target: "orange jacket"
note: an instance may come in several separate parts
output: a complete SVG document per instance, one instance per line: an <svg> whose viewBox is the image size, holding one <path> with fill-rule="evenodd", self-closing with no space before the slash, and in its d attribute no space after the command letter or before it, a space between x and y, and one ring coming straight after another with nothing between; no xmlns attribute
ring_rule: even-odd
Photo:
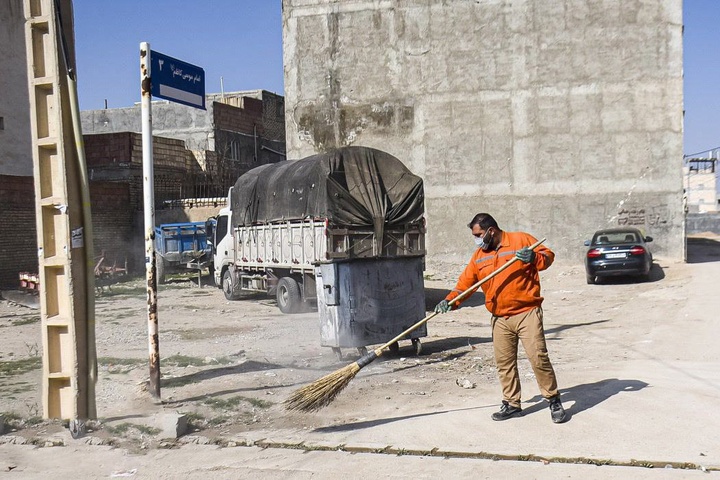
<svg viewBox="0 0 720 480"><path fill-rule="evenodd" d="M548 248L541 245L535 249L536 256L533 264L524 264L519 260L499 274L481 286L484 293L486 308L495 316L506 317L516 315L541 305L543 300L539 279L539 271L544 270L552 264L555 254ZM485 252L478 248L460 277L455 288L445 297L449 301L515 257L515 253L522 248L534 244L537 240L531 235L521 232L503 232L501 242L495 251ZM457 308L462 300L452 307Z"/></svg>

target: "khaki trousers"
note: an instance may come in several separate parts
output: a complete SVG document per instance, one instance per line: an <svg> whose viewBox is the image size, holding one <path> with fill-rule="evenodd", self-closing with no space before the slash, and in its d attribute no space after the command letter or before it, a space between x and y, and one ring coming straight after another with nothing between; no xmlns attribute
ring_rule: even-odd
<svg viewBox="0 0 720 480"><path fill-rule="evenodd" d="M504 400L514 407L521 407L521 384L517 365L518 339L521 342L535 375L542 396L547 399L558 395L556 376L548 355L543 326L543 313L541 308L537 307L517 315L506 318L492 316L492 330L494 353Z"/></svg>

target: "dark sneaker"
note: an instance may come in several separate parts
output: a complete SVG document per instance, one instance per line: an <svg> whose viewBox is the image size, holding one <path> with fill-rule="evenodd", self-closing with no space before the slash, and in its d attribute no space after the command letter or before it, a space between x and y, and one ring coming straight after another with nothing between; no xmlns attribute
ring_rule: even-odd
<svg viewBox="0 0 720 480"><path fill-rule="evenodd" d="M507 401L503 400L502 405L499 411L492 414L491 418L496 421L500 421L515 417L522 415L522 408L518 407L511 406Z"/></svg>
<svg viewBox="0 0 720 480"><path fill-rule="evenodd" d="M550 403L549 407L551 414L552 421L555 423L562 423L567 420L567 416L566 412L563 407L559 395L548 400Z"/></svg>

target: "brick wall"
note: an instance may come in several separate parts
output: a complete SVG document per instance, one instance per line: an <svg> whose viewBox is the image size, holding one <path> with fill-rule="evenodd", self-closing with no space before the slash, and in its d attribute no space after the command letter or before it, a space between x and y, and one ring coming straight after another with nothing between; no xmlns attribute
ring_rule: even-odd
<svg viewBox="0 0 720 480"><path fill-rule="evenodd" d="M121 132L123 133L101 134L85 135L83 137L88 168L114 166L126 164L133 160L131 153L133 145L132 136L137 135L130 132Z"/></svg>
<svg viewBox="0 0 720 480"><path fill-rule="evenodd" d="M33 177L24 177L0 175L0 224L2 228L0 235L0 289L16 289L18 285L18 273L24 271L38 273L36 230ZM144 247L141 228L133 231L134 212L128 208L130 193L128 184L109 182L92 182L90 186L93 221L95 256L99 256L102 250L106 251L106 259L111 262L116 260L124 262L126 257L130 264L141 262L144 256Z"/></svg>
<svg viewBox="0 0 720 480"><path fill-rule="evenodd" d="M84 135L86 157L91 181L104 181L121 182L129 185L129 193L128 208L142 211L143 199L142 150L142 135L130 132L118 132L120 133ZM188 185L200 169L191 152L185 148L185 143L181 140L159 137L154 137L153 142L154 185L156 205L162 204L164 200L181 198L189 188Z"/></svg>
<svg viewBox="0 0 720 480"><path fill-rule="evenodd" d="M120 132L118 133L84 135L84 142L88 168L119 166L130 164L142 165L142 134L130 132ZM177 168L186 171L196 168L196 163L190 151L186 149L184 141L176 139L160 137L153 137L153 163L155 167Z"/></svg>
<svg viewBox="0 0 720 480"><path fill-rule="evenodd" d="M251 135L255 133L259 136L264 136L263 119L263 102L259 100L247 97L243 97L243 108L240 108L222 103L214 102L213 107L214 118L213 121L216 129Z"/></svg>
<svg viewBox="0 0 720 480"><path fill-rule="evenodd" d="M15 289L18 285L18 273L22 271L38 272L33 177L0 175L0 288L9 289Z"/></svg>
<svg viewBox="0 0 720 480"><path fill-rule="evenodd" d="M94 246L96 259L105 250L106 265L117 260L119 266L126 258L130 266L139 258L143 259L144 253L142 230L134 232L133 227L134 211L129 208L130 196L130 186L126 183L110 182L105 181L101 182L92 182L90 186L91 206L93 222Z"/></svg>

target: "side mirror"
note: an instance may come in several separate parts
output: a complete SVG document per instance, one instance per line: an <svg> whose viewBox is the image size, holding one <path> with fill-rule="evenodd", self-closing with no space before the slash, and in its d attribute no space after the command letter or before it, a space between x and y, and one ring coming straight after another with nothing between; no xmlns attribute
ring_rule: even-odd
<svg viewBox="0 0 720 480"><path fill-rule="evenodd" d="M213 253L215 253L214 238L214 231L215 221L214 217L210 217L205 223L206 243L211 246Z"/></svg>
<svg viewBox="0 0 720 480"><path fill-rule="evenodd" d="M653 240L654 239L650 236L648 236L644 238L645 242L652 242Z"/></svg>
<svg viewBox="0 0 720 480"><path fill-rule="evenodd" d="M590 246L590 242L591 244L590 240L585 240L584 243L585 246Z"/></svg>

